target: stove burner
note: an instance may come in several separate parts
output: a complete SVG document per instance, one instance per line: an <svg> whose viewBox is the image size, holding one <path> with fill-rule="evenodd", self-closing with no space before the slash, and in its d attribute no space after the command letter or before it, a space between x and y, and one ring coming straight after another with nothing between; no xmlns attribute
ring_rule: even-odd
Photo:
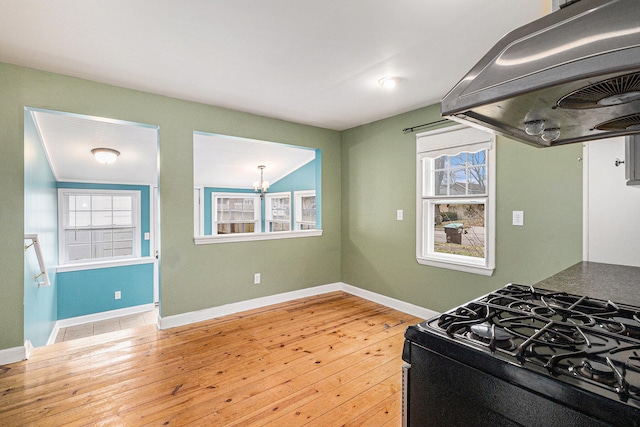
<svg viewBox="0 0 640 427"><path fill-rule="evenodd" d="M573 370L583 377L589 379L608 385L615 385L617 381L613 368L607 364L594 361L589 361L585 360L581 365Z"/></svg>
<svg viewBox="0 0 640 427"><path fill-rule="evenodd" d="M493 352L496 348L507 349L513 349L514 347L511 334L510 334L502 329L492 326L485 322L485 323L477 324L470 326L470 337L475 340L488 344Z"/></svg>
<svg viewBox="0 0 640 427"><path fill-rule="evenodd" d="M532 313L553 321L558 324L568 326L591 326L596 323L594 319L589 316L576 311L561 308L543 307L535 307L531 309Z"/></svg>

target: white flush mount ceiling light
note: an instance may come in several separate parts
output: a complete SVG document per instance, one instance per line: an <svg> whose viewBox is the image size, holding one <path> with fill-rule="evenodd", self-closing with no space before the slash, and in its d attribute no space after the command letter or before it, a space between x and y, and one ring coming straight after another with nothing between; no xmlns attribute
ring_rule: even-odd
<svg viewBox="0 0 640 427"><path fill-rule="evenodd" d="M399 78L395 77L389 76L388 77L384 77L379 80L378 79L378 84L387 89L392 89L396 87L397 86L399 82Z"/></svg>
<svg viewBox="0 0 640 427"><path fill-rule="evenodd" d="M95 148L91 150L91 151L95 158L99 163L106 164L110 164L115 162L117 158L120 154L120 152L116 150L107 148Z"/></svg>

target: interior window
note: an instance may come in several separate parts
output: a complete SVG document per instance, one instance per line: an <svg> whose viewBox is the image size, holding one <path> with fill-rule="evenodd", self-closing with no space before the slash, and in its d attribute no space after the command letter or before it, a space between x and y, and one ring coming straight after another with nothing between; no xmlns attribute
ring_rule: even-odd
<svg viewBox="0 0 640 427"><path fill-rule="evenodd" d="M318 236L322 234L321 195L322 152L318 149L238 137L200 132L194 132L194 243L199 244L222 243L252 240L263 240L298 237Z"/></svg>

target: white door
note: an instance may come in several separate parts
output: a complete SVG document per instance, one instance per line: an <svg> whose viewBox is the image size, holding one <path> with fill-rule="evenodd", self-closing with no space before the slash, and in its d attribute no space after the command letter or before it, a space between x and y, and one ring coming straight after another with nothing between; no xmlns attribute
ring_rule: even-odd
<svg viewBox="0 0 640 427"><path fill-rule="evenodd" d="M584 230L583 257L585 261L634 266L640 266L640 187L626 186L625 165L615 166L616 159L625 160L625 137L620 137L588 142L584 146Z"/></svg>

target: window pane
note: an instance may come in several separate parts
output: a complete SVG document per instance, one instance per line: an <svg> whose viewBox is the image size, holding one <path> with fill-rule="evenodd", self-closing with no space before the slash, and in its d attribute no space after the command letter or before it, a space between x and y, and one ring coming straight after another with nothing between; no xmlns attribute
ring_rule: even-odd
<svg viewBox="0 0 640 427"><path fill-rule="evenodd" d="M70 261L82 260L87 259L91 259L91 244L74 244L67 247L67 260Z"/></svg>
<svg viewBox="0 0 640 427"><path fill-rule="evenodd" d="M469 168L469 194L487 194L486 186L487 178L486 165Z"/></svg>
<svg viewBox="0 0 640 427"><path fill-rule="evenodd" d="M122 230L113 230L113 241L133 241L133 230L131 229L126 229Z"/></svg>
<svg viewBox="0 0 640 427"><path fill-rule="evenodd" d="M95 243L94 246L94 258L102 258L111 257L113 256L113 252L112 243L110 242L105 242L101 243Z"/></svg>
<svg viewBox="0 0 640 427"><path fill-rule="evenodd" d="M77 195L75 196L70 196L75 198L75 210L78 211L87 211L91 209L91 199L89 195Z"/></svg>
<svg viewBox="0 0 640 427"><path fill-rule="evenodd" d="M217 228L218 234L224 234L247 233L254 233L254 222L250 223L234 223L218 224Z"/></svg>
<svg viewBox="0 0 640 427"><path fill-rule="evenodd" d="M316 218L316 209L315 204L316 200L315 196L311 196L307 197L302 197L302 222L314 222L315 224Z"/></svg>
<svg viewBox="0 0 640 427"><path fill-rule="evenodd" d="M453 156L448 155L444 155L434 159L434 164L432 173L433 181L433 190L435 196L454 196L476 194L486 194L486 149L475 153L471 153L463 152Z"/></svg>
<svg viewBox="0 0 640 427"><path fill-rule="evenodd" d="M437 253L446 253L473 257L484 258L485 254L485 203L440 203L432 205L434 222L433 228L434 242L433 251Z"/></svg>
<svg viewBox="0 0 640 427"><path fill-rule="evenodd" d="M112 211L92 211L92 225L97 227L102 226L111 226L113 222L112 221Z"/></svg>
<svg viewBox="0 0 640 427"><path fill-rule="evenodd" d="M91 225L91 214L89 211L83 212L76 211L74 212L70 212L70 216L68 222L70 227L87 227Z"/></svg>
<svg viewBox="0 0 640 427"><path fill-rule="evenodd" d="M132 211L114 211L113 214L113 223L114 225L123 226L132 226L133 224Z"/></svg>
<svg viewBox="0 0 640 427"><path fill-rule="evenodd" d="M112 210L112 195L93 195L92 197L92 201L91 210Z"/></svg>
<svg viewBox="0 0 640 427"><path fill-rule="evenodd" d="M269 227L269 231L275 232L276 231L289 231L290 229L290 223L286 222L271 222Z"/></svg>
<svg viewBox="0 0 640 427"><path fill-rule="evenodd" d="M113 196L113 210L118 210L131 211L132 209L132 197L130 196Z"/></svg>
<svg viewBox="0 0 640 427"><path fill-rule="evenodd" d="M66 230L65 233L66 242L69 244L90 243L91 241L91 231L87 230Z"/></svg>

